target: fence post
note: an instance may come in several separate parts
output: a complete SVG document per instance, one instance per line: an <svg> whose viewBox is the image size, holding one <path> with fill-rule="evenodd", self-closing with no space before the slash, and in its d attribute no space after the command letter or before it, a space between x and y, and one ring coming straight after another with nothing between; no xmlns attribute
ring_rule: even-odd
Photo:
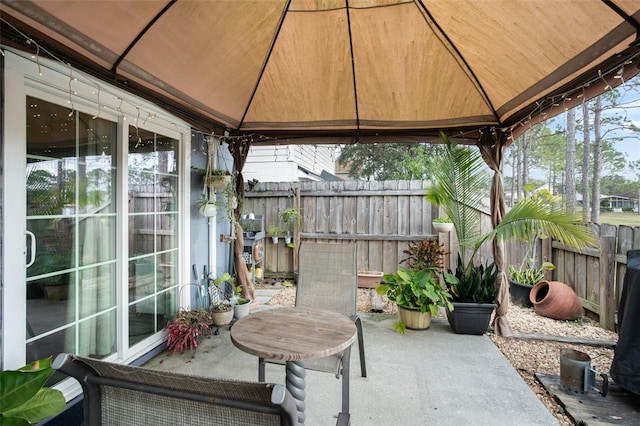
<svg viewBox="0 0 640 426"><path fill-rule="evenodd" d="M614 269L615 247L615 237L607 236L600 236L600 251L599 286L600 324L603 328L614 331L615 325L616 300L614 292Z"/></svg>

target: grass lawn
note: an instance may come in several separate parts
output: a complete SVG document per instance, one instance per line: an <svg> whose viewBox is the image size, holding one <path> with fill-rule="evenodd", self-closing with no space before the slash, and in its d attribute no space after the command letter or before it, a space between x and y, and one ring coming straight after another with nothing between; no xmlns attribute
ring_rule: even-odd
<svg viewBox="0 0 640 426"><path fill-rule="evenodd" d="M615 225L640 226L640 216L636 213L600 213L600 223L604 224L605 223Z"/></svg>

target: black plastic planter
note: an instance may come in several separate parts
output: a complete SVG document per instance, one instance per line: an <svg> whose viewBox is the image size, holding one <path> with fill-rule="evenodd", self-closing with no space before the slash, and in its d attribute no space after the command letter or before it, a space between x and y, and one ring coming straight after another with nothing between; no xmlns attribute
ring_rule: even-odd
<svg viewBox="0 0 640 426"><path fill-rule="evenodd" d="M485 304L474 303L452 302L454 309L452 312L447 309L447 318L455 333L460 334L484 335L487 331L492 314L497 305L492 303L483 303Z"/></svg>

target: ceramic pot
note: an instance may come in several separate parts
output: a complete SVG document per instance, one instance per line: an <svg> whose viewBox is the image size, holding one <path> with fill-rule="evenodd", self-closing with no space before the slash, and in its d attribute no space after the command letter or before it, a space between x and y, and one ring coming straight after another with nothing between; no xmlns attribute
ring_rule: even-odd
<svg viewBox="0 0 640 426"><path fill-rule="evenodd" d="M534 306L534 310L540 315L559 320L574 320L582 317L582 306L580 300L572 288L561 282L543 280L534 286L530 293L530 300Z"/></svg>
<svg viewBox="0 0 640 426"><path fill-rule="evenodd" d="M248 301L242 304L235 304L234 307L234 318L239 319L249 315L250 307L251 303Z"/></svg>
<svg viewBox="0 0 640 426"><path fill-rule="evenodd" d="M216 310L212 311L212 314L214 325L219 326L223 326L229 324L233 318L234 314L234 309L229 309L225 311L220 311Z"/></svg>
<svg viewBox="0 0 640 426"><path fill-rule="evenodd" d="M398 310L399 320L403 322L407 329L420 330L429 328L431 320L431 313L428 311L423 313L417 308L410 308L398 306Z"/></svg>
<svg viewBox="0 0 640 426"><path fill-rule="evenodd" d="M434 230L440 233L446 233L451 231L453 227L453 223L447 222L432 222L432 227L433 225Z"/></svg>
<svg viewBox="0 0 640 426"><path fill-rule="evenodd" d="M215 204L211 203L207 203L207 204L202 205L199 210L200 214L205 217L215 217L217 213L217 208Z"/></svg>

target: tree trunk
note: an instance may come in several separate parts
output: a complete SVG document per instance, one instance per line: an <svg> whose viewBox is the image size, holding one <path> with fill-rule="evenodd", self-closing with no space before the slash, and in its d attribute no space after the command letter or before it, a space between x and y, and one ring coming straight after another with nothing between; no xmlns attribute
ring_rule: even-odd
<svg viewBox="0 0 640 426"><path fill-rule="evenodd" d="M602 95L595 97L594 120L594 133L593 156L593 169L592 192L592 202L591 221L594 223L599 223L600 203L600 188L601 166L601 160L602 138L600 121L602 110Z"/></svg>
<svg viewBox="0 0 640 426"><path fill-rule="evenodd" d="M576 195L575 172L575 145L576 123L575 109L571 108L567 113L567 141L565 165L565 198L568 212L574 215L576 206Z"/></svg>
<svg viewBox="0 0 640 426"><path fill-rule="evenodd" d="M526 134L526 132L523 139L522 154L522 173L521 188L524 188L528 181L529 175L529 171L528 162L530 141ZM524 199L524 190L522 190L523 197Z"/></svg>
<svg viewBox="0 0 640 426"><path fill-rule="evenodd" d="M590 197L589 188L589 178L590 150L590 129L589 106L588 102L584 102L582 105L583 123L583 146L582 175L582 217L584 222L588 222L589 218Z"/></svg>

